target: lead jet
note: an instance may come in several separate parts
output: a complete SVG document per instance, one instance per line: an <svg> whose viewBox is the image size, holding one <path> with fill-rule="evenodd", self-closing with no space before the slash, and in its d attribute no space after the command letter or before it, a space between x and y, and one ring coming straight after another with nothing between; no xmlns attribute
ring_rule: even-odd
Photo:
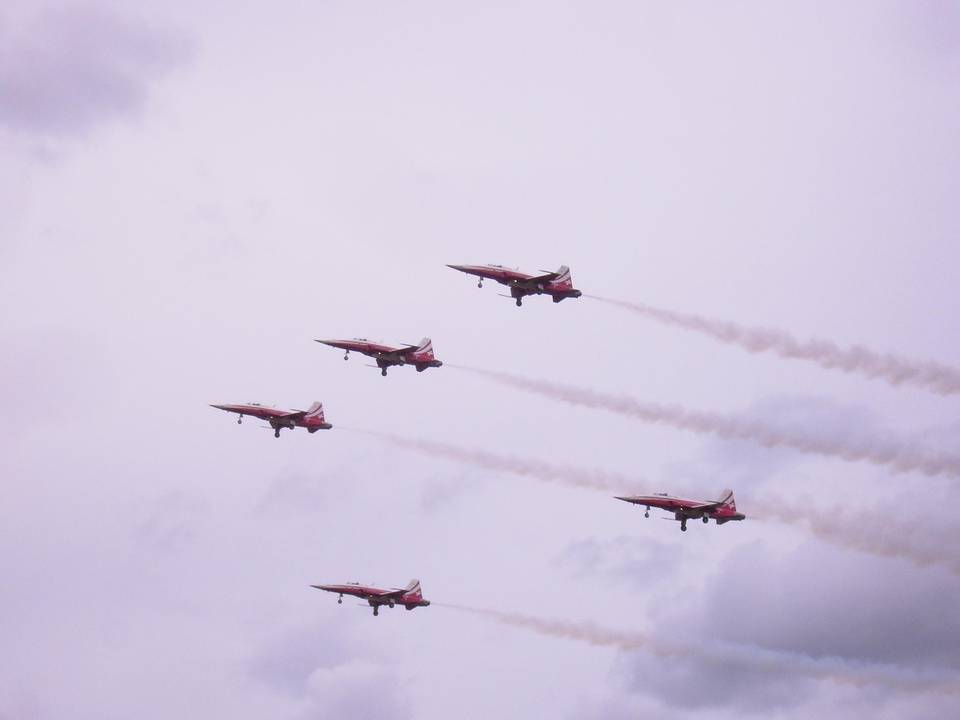
<svg viewBox="0 0 960 720"><path fill-rule="evenodd" d="M402 605L408 610L412 610L417 607L428 607L431 603L423 598L419 580L413 579L404 589L383 589L365 586L356 583L325 585L312 585L311 587L338 594L338 603L342 603L344 595L354 596L366 601L373 609L373 616L379 615L379 607L386 605L392 609L396 605Z"/></svg>
<svg viewBox="0 0 960 720"><path fill-rule="evenodd" d="M674 513L674 520L681 523L680 530L687 531L686 523L688 519L701 519L706 524L712 517L719 526L730 521L739 521L745 519L745 515L737 511L733 491L725 488L722 492L719 500L694 500L675 497L664 493L656 493L651 495L617 496L616 499L639 505L646 506L645 517L649 517L649 511L652 506Z"/></svg>
<svg viewBox="0 0 960 720"><path fill-rule="evenodd" d="M349 340L323 340L317 339L316 342L344 350L344 360L348 360L350 351L355 351L373 358L380 369L383 376L387 376L387 369L392 366L414 365L418 372L422 372L428 368L433 367L440 368L443 363L435 358L431 338L423 338L418 345L407 344L400 347L394 347L386 345L363 338L356 338Z"/></svg>
<svg viewBox="0 0 960 720"><path fill-rule="evenodd" d="M258 403L211 405L211 407L239 414L237 423L241 424L244 416L251 416L267 421L274 430L275 437L279 438L281 429L286 428L304 427L311 434L321 429L331 429L333 425L325 421L323 406L321 402L314 402L308 410L283 410L262 405Z"/></svg>
<svg viewBox="0 0 960 720"><path fill-rule="evenodd" d="M562 265L556 272L542 271L541 275L533 275L499 265L447 265L447 267L478 277L478 287L482 289L483 279L490 279L510 288L510 297L514 298L518 307L522 305L522 300L525 296L546 294L550 295L556 304L567 298L579 298L583 293L573 287L569 266Z"/></svg>

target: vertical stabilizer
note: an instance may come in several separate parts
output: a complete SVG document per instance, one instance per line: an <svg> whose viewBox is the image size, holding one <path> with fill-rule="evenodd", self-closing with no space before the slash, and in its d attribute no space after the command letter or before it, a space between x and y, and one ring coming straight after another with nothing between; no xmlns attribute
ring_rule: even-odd
<svg viewBox="0 0 960 720"><path fill-rule="evenodd" d="M732 489L723 489L717 502L723 506L731 510L736 511L736 506L734 496Z"/></svg>
<svg viewBox="0 0 960 720"><path fill-rule="evenodd" d="M305 416L306 418L324 421L324 412L322 402L316 401L312 403Z"/></svg>
<svg viewBox="0 0 960 720"><path fill-rule="evenodd" d="M572 289L573 286L571 273L569 267L563 264L557 271L558 276L551 284L568 289Z"/></svg>
<svg viewBox="0 0 960 720"><path fill-rule="evenodd" d="M423 354L427 355L431 359L435 358L431 338L424 337L419 343L415 351L418 354Z"/></svg>

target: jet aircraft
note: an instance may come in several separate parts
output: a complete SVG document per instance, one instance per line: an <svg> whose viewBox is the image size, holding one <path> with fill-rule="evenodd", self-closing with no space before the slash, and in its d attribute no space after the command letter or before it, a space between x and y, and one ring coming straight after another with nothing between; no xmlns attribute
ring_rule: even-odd
<svg viewBox="0 0 960 720"><path fill-rule="evenodd" d="M686 531L687 520L702 518L703 523L708 523L709 519L713 517L718 525L731 521L737 521L745 519L745 515L737 511L733 491L725 488L721 494L719 500L694 500L675 497L664 493L656 493L651 495L617 496L616 499L639 505L646 505L645 517L649 517L649 511L652 506L674 513L674 520L681 522L680 530Z"/></svg>
<svg viewBox="0 0 960 720"><path fill-rule="evenodd" d="M569 267L564 265L554 272L542 271L541 275L532 275L499 265L447 265L447 267L478 277L478 287L482 288L484 279L490 279L510 288L511 297L515 299L517 307L521 306L524 296L546 294L551 295L554 302L558 303L567 298L579 298L582 294L580 290L574 288Z"/></svg>
<svg viewBox="0 0 960 720"><path fill-rule="evenodd" d="M342 603L344 595L354 596L366 601L373 609L373 616L379 615L379 607L385 605L392 608L396 605L402 605L408 610L412 610L417 607L426 607L430 605L430 601L423 598L419 580L413 579L404 589L383 589L365 586L356 583L325 585L312 585L311 587L338 594L338 603Z"/></svg>
<svg viewBox="0 0 960 720"><path fill-rule="evenodd" d="M431 367L441 367L443 363L435 358L431 338L423 338L418 345L407 344L400 347L394 347L362 338L356 338L349 340L316 340L316 342L344 350L344 360L349 359L349 353L353 351L358 352L373 358L380 369L383 376L387 376L387 369L392 366L402 366L408 364L415 366L419 373Z"/></svg>
<svg viewBox="0 0 960 720"><path fill-rule="evenodd" d="M274 430L275 437L279 438L281 428L305 427L311 434L321 429L329 429L334 426L325 421L323 406L321 402L314 402L308 410L285 410L264 406L259 403L211 405L211 407L239 414L237 423L241 424L244 416L248 415L267 421Z"/></svg>

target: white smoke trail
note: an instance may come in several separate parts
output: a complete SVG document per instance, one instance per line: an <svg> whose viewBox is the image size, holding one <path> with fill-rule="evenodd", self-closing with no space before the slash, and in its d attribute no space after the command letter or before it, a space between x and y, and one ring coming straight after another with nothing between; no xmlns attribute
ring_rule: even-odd
<svg viewBox="0 0 960 720"><path fill-rule="evenodd" d="M499 454L479 449L472 449L440 442L408 438L386 433L363 431L399 446L431 456L445 458L483 469L529 477L548 482L555 482L573 487L587 488L610 492L625 492L627 488L637 485L637 479L631 480L622 475L615 473L548 463L510 455Z"/></svg>
<svg viewBox="0 0 960 720"><path fill-rule="evenodd" d="M830 341L815 339L802 342L781 329L746 327L729 322L657 308L652 306L593 296L589 296L596 300L623 308L657 321L703 334L725 343L736 345L752 353L772 352L784 358L806 360L825 368L859 374L872 379L881 379L893 386L910 385L921 387L941 395L960 394L960 369L932 361L907 358L891 354L877 352L861 346L842 348Z"/></svg>
<svg viewBox="0 0 960 720"><path fill-rule="evenodd" d="M770 520L804 528L816 537L832 544L883 557L903 559L920 566L940 565L960 576L960 547L957 533L952 525L939 522L934 530L926 525L923 533L916 532L922 519L902 520L898 513L877 511L856 512L840 507L817 509L811 503L793 502L779 497L767 496L762 499L751 498L740 506L750 520ZM482 469L528 477L538 480L622 495L638 485L647 489L650 484L618 474L601 470L554 464L472 448L373 431L357 430L403 448L430 456L451 460Z"/></svg>
<svg viewBox="0 0 960 720"><path fill-rule="evenodd" d="M446 603L434 603L443 607L486 617L505 625L529 629L540 634L557 638L573 640L596 646L612 647L624 650L635 650L643 648L664 650L652 646L649 638L645 635L602 628L591 624L580 624L546 619L539 617Z"/></svg>
<svg viewBox="0 0 960 720"><path fill-rule="evenodd" d="M806 528L814 536L829 543L847 547L877 556L904 559L922 567L937 565L943 567L960 576L960 545L955 525L940 518L931 523L928 518L904 518L899 511L880 512L876 510L864 511L841 507L816 509L807 504L791 503L780 498L767 497L763 499L752 499L750 503L750 517L756 519L769 519Z"/></svg>
<svg viewBox="0 0 960 720"><path fill-rule="evenodd" d="M835 658L820 660L806 656L741 645L715 645L711 644L683 645L676 643L665 643L645 634L605 628L594 625L553 620L517 613L435 602L439 606L488 618L503 625L526 629L545 636L581 642L596 646L616 648L625 651L644 650L666 660L687 658L706 662L723 668L740 667L756 671L826 680L858 687L877 685L909 691L929 691L953 695L960 694L960 682L955 677L929 676L908 672L896 667L854 664Z"/></svg>
<svg viewBox="0 0 960 720"><path fill-rule="evenodd" d="M655 424L663 424L699 434L713 435L727 439L749 440L768 448L785 447L808 453L854 461L865 461L899 472L918 472L931 476L946 475L960 478L960 456L927 450L890 438L867 438L853 439L810 434L771 427L765 423L706 412L691 411L679 406L643 402L627 396L610 395L579 387L526 378L508 373L461 366L451 366L478 374L505 385L578 406L605 410Z"/></svg>

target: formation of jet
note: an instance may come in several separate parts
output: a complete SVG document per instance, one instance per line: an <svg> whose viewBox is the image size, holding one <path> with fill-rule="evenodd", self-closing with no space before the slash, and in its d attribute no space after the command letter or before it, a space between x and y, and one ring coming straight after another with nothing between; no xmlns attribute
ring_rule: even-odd
<svg viewBox="0 0 960 720"><path fill-rule="evenodd" d="M451 268L478 277L478 287L482 288L483 280L490 279L510 288L510 296L514 298L518 307L522 305L522 300L525 296L546 294L550 295L556 304L567 298L579 298L582 294L580 290L574 288L569 267L564 265L554 272L542 271L541 275L532 275L499 265L490 265L447 265Z"/></svg>
<svg viewBox="0 0 960 720"><path fill-rule="evenodd" d="M387 369L392 366L414 365L419 373L431 367L440 368L443 363L435 357L431 339L423 338L418 345L407 344L397 347L391 346L361 338L356 338L349 340L316 340L316 342L344 350L344 360L348 360L350 351L354 351L373 358L380 369L383 376L387 376Z"/></svg>
<svg viewBox="0 0 960 720"><path fill-rule="evenodd" d="M681 523L680 529L686 532L686 524L688 519L701 519L705 524L712 518L720 525L730 521L737 521L745 519L745 515L737 511L733 491L725 488L718 500L693 500L671 496L665 493L656 493L651 495L619 496L615 498L635 504L646 506L645 517L649 517L649 511L652 506L674 513L674 520Z"/></svg>
<svg viewBox="0 0 960 720"><path fill-rule="evenodd" d="M482 288L484 279L492 280L508 287L517 306L522 306L523 298L532 295L549 295L556 304L565 299L582 297L581 291L573 287L570 269L564 265L554 272L543 272L536 276L498 265L447 265L455 270L478 277L478 287ZM745 515L737 511L732 490L724 490L719 500L695 500L676 497L663 493L648 495L621 496L617 499L646 507L645 517L649 517L650 507L657 507L673 514L673 519L679 522L681 531L687 531L687 520L700 518L705 524L712 518L719 524L744 519ZM430 338L423 338L418 345L406 344L396 347L360 338L346 340L315 340L320 343L343 350L345 361L352 350L372 358L385 377L389 367L411 365L419 372L444 365L435 356ZM279 438L281 429L303 427L310 433L333 427L325 419L322 403L314 402L308 410L284 410L255 403L241 404L218 404L211 407L238 414L238 425L246 415L267 421L274 432L275 437ZM339 595L337 603L342 603L344 595L359 598L372 607L374 616L378 616L380 607L401 605L408 610L431 605L430 601L423 598L420 582L414 579L406 587L386 589L361 585L357 583L317 585L311 587Z"/></svg>
<svg viewBox="0 0 960 720"><path fill-rule="evenodd" d="M384 589L365 586L355 583L324 585L312 585L311 587L338 594L338 603L342 603L344 594L365 600L373 609L373 616L379 615L379 607L386 606L392 608L396 605L402 605L408 610L412 610L417 607L426 607L430 605L430 601L423 598L419 580L414 579L403 589Z"/></svg>
<svg viewBox="0 0 960 720"><path fill-rule="evenodd" d="M211 407L239 414L237 423L241 424L244 416L251 416L267 421L274 430L275 437L279 438L281 429L286 428L304 427L311 434L321 429L329 429L334 427L325 420L322 402L314 402L308 410L284 410L266 406L256 403L211 405Z"/></svg>

